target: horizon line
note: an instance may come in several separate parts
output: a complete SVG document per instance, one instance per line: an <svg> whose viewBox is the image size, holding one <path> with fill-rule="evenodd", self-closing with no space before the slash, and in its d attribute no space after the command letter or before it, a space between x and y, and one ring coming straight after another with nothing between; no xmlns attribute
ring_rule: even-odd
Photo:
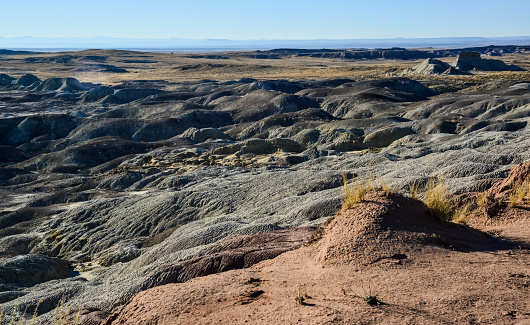
<svg viewBox="0 0 530 325"><path fill-rule="evenodd" d="M305 39L300 38L296 39L278 39L274 38L264 39L241 39L219 38L187 38L177 37L155 38L128 37L108 36L52 36L54 37L46 36L31 36L28 35L24 36L0 36L0 39L34 38L43 39L94 39L98 38L109 39L140 40L189 40L204 41L211 40L234 41L327 41L325 40L333 41L358 40L362 41L371 40L407 40L416 39L420 40L425 39L459 39L470 38L489 39L512 38L530 38L530 35L497 36L446 36L424 37L402 37L398 36L394 37L378 38L309 38Z"/></svg>

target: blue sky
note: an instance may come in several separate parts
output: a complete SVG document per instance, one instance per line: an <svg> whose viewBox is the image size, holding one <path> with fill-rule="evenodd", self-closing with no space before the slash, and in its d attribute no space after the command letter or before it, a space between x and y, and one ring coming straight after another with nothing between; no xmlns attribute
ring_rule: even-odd
<svg viewBox="0 0 530 325"><path fill-rule="evenodd" d="M100 36L134 38L189 38L193 39L216 38L241 40L252 39L351 39L409 37L415 38L476 36L491 37L514 36L530 36L530 0L462 0L458 1L450 0L439 1L425 0L328 0L324 1L308 0L268 0L264 1L246 0L188 0L184 1L154 0L88 0L84 1L68 0L0 0L0 37L34 36L39 37L89 37Z"/></svg>

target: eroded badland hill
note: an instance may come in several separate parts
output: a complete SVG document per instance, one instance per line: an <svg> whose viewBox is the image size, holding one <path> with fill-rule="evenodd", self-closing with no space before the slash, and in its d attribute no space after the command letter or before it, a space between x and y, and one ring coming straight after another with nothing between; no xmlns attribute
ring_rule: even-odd
<svg viewBox="0 0 530 325"><path fill-rule="evenodd" d="M0 323L121 324L301 323L306 324L399 323L515 324L529 322L530 202L530 95L530 54L526 47L488 47L465 50L295 50L186 54L93 50L57 53L1 52L0 59L0 292ZM356 197L345 207L345 192Z"/></svg>

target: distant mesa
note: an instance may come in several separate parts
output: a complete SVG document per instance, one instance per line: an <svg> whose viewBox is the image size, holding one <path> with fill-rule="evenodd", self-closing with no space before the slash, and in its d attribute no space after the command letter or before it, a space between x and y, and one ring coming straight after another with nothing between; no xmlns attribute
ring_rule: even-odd
<svg viewBox="0 0 530 325"><path fill-rule="evenodd" d="M428 58L419 65L413 68L405 70L403 74L406 75L460 75L483 71L523 71L525 70L515 65L508 65L501 60L487 59L481 58L481 54L479 52L471 51L461 51L452 65L436 59Z"/></svg>
<svg viewBox="0 0 530 325"><path fill-rule="evenodd" d="M125 73L129 72L126 69L118 67L113 65L105 64L86 64L81 67L76 70L76 71L81 72L101 72L120 73Z"/></svg>

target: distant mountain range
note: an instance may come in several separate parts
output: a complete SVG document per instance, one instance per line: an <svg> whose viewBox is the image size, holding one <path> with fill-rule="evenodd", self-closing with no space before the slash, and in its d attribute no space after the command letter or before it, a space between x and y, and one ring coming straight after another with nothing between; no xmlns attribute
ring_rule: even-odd
<svg viewBox="0 0 530 325"><path fill-rule="evenodd" d="M0 48L7 49L86 49L90 48L107 49L147 49L187 51L251 50L281 48L305 48L309 49L328 48L334 49L341 48L386 48L391 47L424 48L428 47L439 48L456 48L476 46L499 45L530 45L530 36L522 36L518 37L458 37L436 38L405 38L383 39L326 39L304 40L239 40L217 39L182 39L178 38L162 39L144 39L100 37L86 38L52 38L30 37L18 37L10 38L0 37Z"/></svg>

